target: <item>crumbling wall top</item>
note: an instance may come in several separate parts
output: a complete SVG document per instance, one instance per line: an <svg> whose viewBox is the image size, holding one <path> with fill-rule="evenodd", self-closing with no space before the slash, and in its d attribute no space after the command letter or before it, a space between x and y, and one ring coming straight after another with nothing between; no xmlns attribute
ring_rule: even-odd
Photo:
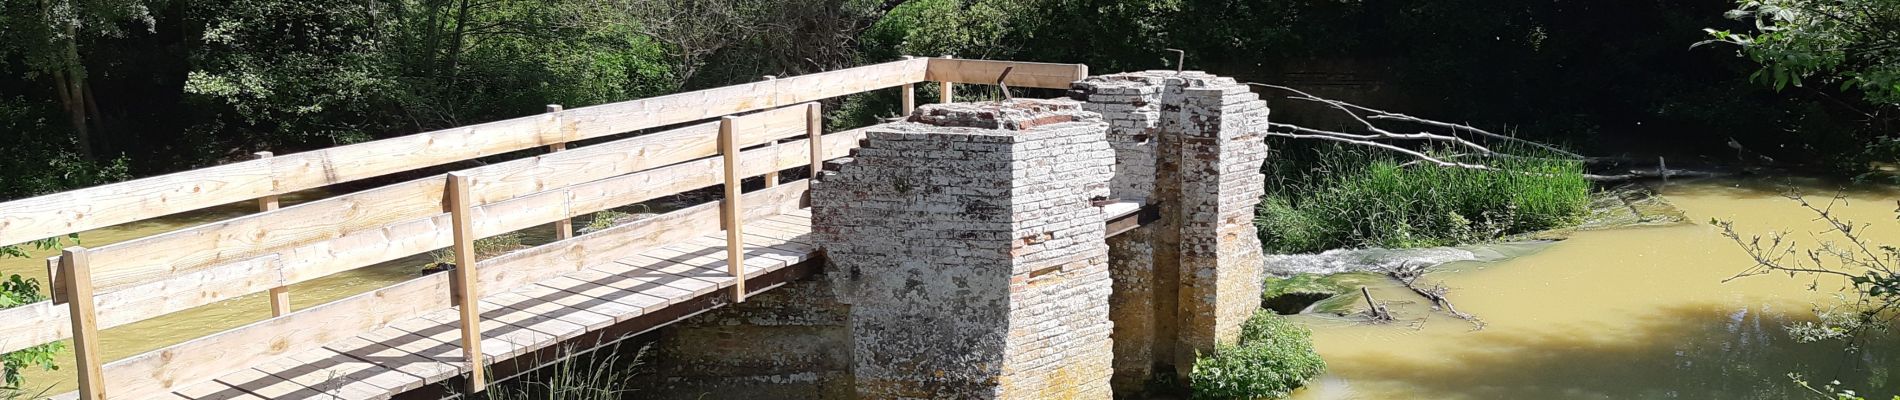
<svg viewBox="0 0 1900 400"><path fill-rule="evenodd" d="M1099 119L1095 113L1082 110L1082 102L1068 99L1014 99L1001 101L986 102L933 104L921 106L907 121L937 127L958 127L1015 131L1028 131L1040 126Z"/></svg>

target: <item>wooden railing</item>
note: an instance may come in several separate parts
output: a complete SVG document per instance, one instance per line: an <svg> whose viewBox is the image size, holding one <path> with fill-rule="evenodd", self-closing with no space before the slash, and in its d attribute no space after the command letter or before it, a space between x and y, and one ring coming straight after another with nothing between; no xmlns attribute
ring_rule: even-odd
<svg viewBox="0 0 1900 400"><path fill-rule="evenodd" d="M82 397L104 399L173 389L454 305L462 308L463 348L477 389L482 384L478 322L473 304L485 292L503 291L659 245L726 230L735 301L744 301L743 222L797 207L810 181L778 183L779 170L808 166L816 172L824 160L844 156L863 138L863 129L823 134L819 99L899 86L907 115L913 104L913 84L923 82L991 84L1006 66L1010 87L1064 88L1088 74L1082 65L921 58L570 110L554 106L539 115L283 156L260 153L256 160L0 203L0 243L16 243L241 201L257 201L258 213L104 246L67 248L51 264L54 300L0 311L0 353L73 337ZM273 318L108 363L101 364L98 331L258 292L269 292ZM443 248L454 248L456 268L449 274L431 274L362 294L299 310L290 309L288 285ZM275 195L545 145L548 153L278 208ZM580 236L566 222L581 215L715 185L725 185L724 199ZM475 261L474 240L553 223L558 241L486 260ZM567 142L754 111L758 112L583 147L567 148ZM736 182L765 175L766 189L744 194Z"/></svg>

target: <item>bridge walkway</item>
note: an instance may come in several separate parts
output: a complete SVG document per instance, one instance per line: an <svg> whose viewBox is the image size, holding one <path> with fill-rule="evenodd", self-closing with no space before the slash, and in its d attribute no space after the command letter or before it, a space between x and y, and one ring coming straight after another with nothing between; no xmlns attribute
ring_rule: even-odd
<svg viewBox="0 0 1900 400"><path fill-rule="evenodd" d="M732 286L734 279L726 271L724 234L709 234L594 266L482 298L482 351L490 363L506 360L551 347L570 339L672 307L691 307L688 301ZM439 383L467 372L459 343L458 310L445 309L292 355L153 398L222 399L380 399ZM747 278L755 278L810 260L815 250L810 241L810 211L795 210L745 224Z"/></svg>

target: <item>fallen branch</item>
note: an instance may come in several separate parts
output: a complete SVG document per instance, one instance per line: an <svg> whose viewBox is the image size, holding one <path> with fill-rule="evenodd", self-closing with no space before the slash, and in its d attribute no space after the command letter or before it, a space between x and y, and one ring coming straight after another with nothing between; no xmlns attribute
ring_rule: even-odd
<svg viewBox="0 0 1900 400"><path fill-rule="evenodd" d="M1399 113L1395 113L1336 100L1326 99L1289 87L1256 83L1246 84L1286 91L1298 95L1289 98L1297 100L1326 104L1347 114L1372 131L1384 135L1390 135L1394 138L1427 139L1453 142L1465 146L1480 150L1482 154L1491 154L1490 150L1464 139L1453 136L1438 135L1426 133L1410 134L1396 134L1372 124L1371 120L1397 121L1453 130L1453 132L1462 131L1476 134L1494 139L1521 143L1563 155L1575 159L1583 159L1583 156L1551 146L1510 136L1498 134L1464 124L1449 123L1421 118ZM1359 113L1371 114L1362 117Z"/></svg>
<svg viewBox="0 0 1900 400"><path fill-rule="evenodd" d="M1368 305L1367 313L1372 320L1376 322L1392 322L1394 318L1387 307L1376 303L1371 293L1365 286L1361 286L1360 290Z"/></svg>
<svg viewBox="0 0 1900 400"><path fill-rule="evenodd" d="M1434 310L1445 312L1457 318L1465 320L1473 324L1476 330L1481 330L1485 327L1485 323L1477 317L1457 310L1447 296L1449 289L1440 284L1427 288L1419 286L1417 282L1418 278L1424 275L1426 267L1424 265L1406 264L1387 270L1387 274L1400 282L1415 293L1432 301Z"/></svg>
<svg viewBox="0 0 1900 400"><path fill-rule="evenodd" d="M1718 172L1685 170L1672 170L1654 171L1632 170L1627 173L1611 175L1587 174L1582 175L1587 180L1600 183L1611 183L1642 179L1650 179L1659 178L1663 179L1717 177L1726 175Z"/></svg>

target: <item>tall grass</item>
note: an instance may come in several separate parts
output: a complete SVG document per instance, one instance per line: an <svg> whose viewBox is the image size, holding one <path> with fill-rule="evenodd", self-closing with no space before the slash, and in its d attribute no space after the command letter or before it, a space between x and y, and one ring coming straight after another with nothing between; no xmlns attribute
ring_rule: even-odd
<svg viewBox="0 0 1900 400"><path fill-rule="evenodd" d="M1438 246L1493 239L1504 235L1558 227L1577 222L1588 209L1590 183L1582 177L1583 163L1556 158L1525 148L1499 149L1518 156L1477 160L1498 170L1481 170L1406 163L1412 160L1348 146L1318 145L1285 150L1266 169L1269 194L1257 211L1256 225L1264 246L1271 251L1285 253L1307 252L1346 247L1407 247Z"/></svg>
<svg viewBox="0 0 1900 400"><path fill-rule="evenodd" d="M609 347L570 357L514 380L496 383L478 397L483 400L612 400L634 398L631 394L635 391L633 370L644 361L647 347L642 346L629 357L622 357L620 342Z"/></svg>

